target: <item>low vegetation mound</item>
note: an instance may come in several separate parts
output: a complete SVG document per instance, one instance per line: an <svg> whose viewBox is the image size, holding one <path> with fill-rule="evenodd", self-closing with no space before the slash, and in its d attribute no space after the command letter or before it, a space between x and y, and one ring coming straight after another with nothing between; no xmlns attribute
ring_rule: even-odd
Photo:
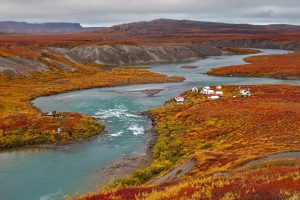
<svg viewBox="0 0 300 200"><path fill-rule="evenodd" d="M177 103L172 99L163 107L152 110L150 114L155 121L158 138L157 142L153 149L154 159L150 167L137 169L132 175L113 183L118 189L106 189L101 193L77 198L86 200L103 199L280 199L299 198L300 188L299 157L286 157L280 160L267 160L262 163L255 163L255 165L246 165L250 161L281 152L295 151L300 149L300 87L285 85L262 85L258 86L243 86L251 91L251 97L241 97L239 86L227 86L222 89L224 96L212 101L206 95L190 91L181 95L185 98L185 103ZM190 162L191 158L195 163L194 167L183 176L173 176L177 179L171 179L155 184L159 179L167 174L173 174L175 169L181 169L177 174L182 174L182 163ZM139 186L144 183L148 184ZM127 187L131 185L135 187Z"/></svg>
<svg viewBox="0 0 300 200"><path fill-rule="evenodd" d="M69 141L80 141L99 134L105 128L90 117L79 114L73 113L58 113L54 115L49 113L49 115L45 114L37 117L35 114L17 114L8 116L1 120L0 125L0 149L18 147L28 145L37 145L46 144L61 143L65 143Z"/></svg>
<svg viewBox="0 0 300 200"><path fill-rule="evenodd" d="M245 58L246 63L247 62L251 64L233 66L219 67L209 71L208 74L212 75L223 76L249 76L266 77L270 77L284 79L300 79L300 68L299 64L300 60L300 53L288 53L290 54L276 55L256 56Z"/></svg>

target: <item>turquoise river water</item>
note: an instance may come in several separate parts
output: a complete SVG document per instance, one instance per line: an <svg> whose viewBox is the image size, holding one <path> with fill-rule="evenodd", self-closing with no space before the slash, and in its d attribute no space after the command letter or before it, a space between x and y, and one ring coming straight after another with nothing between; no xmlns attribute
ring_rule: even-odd
<svg viewBox="0 0 300 200"><path fill-rule="evenodd" d="M165 74L185 77L186 81L179 83L151 84L93 89L71 92L36 99L32 102L36 107L44 111L49 111L53 110L62 111L78 112L96 117L104 123L109 134L100 136L93 140L61 149L19 149L0 152L0 200L50 200L62 199L64 195L94 191L95 187L102 177L104 168L125 156L143 154L146 140L145 131L151 127L151 122L148 118L141 116L140 112L162 105L167 100L180 93L200 85L233 84L237 85L248 84L276 84L287 83L300 85L300 81L284 80L278 80L266 78L254 78L218 77L208 76L203 73L216 66L221 66L243 64L245 55L227 55L208 58L187 63L151 65L149 70ZM154 97L148 97L143 93L138 91L146 89L165 89ZM280 54L287 52L280 50L264 50L263 54ZM200 66L195 69L184 69L180 67L186 65Z"/></svg>

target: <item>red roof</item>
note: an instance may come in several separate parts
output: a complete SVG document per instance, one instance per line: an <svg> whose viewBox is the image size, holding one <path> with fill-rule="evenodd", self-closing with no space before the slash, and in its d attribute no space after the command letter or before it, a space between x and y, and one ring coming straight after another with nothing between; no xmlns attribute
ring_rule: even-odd
<svg viewBox="0 0 300 200"><path fill-rule="evenodd" d="M209 97L214 96L221 96L218 94L208 94L207 96Z"/></svg>

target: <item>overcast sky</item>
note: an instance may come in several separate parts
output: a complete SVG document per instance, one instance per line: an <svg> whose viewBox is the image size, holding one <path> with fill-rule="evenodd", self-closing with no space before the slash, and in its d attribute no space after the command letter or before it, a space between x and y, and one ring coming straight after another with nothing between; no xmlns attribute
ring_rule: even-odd
<svg viewBox="0 0 300 200"><path fill-rule="evenodd" d="M190 19L194 20L223 22L263 24L272 23L283 23L300 24L300 0L0 0L0 21L14 20L15 21L40 22L78 22L85 26L106 26L123 23L161 18L180 19Z"/></svg>

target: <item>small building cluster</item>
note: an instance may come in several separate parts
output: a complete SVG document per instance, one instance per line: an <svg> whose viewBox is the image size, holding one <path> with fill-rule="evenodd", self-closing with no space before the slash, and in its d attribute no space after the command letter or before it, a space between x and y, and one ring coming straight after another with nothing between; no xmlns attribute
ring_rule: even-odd
<svg viewBox="0 0 300 200"><path fill-rule="evenodd" d="M222 90L222 86L220 85L216 87L216 91L210 88L212 87L208 86L203 87L201 91L199 92L202 94L203 94L207 95L208 99L214 100L218 99L224 95L223 91Z"/></svg>
<svg viewBox="0 0 300 200"><path fill-rule="evenodd" d="M224 97L224 92L222 91L223 87L220 85L219 85L215 87L215 90L210 87L212 86L204 86L200 91L199 88L195 87L192 88L192 92L199 93L207 96L208 99L213 100L215 100ZM240 87L240 96L243 97L250 97L251 95L250 89L241 89ZM177 103L181 103L185 101L184 97L180 96L182 95L178 95L174 98ZM232 96L235 98L238 96Z"/></svg>

